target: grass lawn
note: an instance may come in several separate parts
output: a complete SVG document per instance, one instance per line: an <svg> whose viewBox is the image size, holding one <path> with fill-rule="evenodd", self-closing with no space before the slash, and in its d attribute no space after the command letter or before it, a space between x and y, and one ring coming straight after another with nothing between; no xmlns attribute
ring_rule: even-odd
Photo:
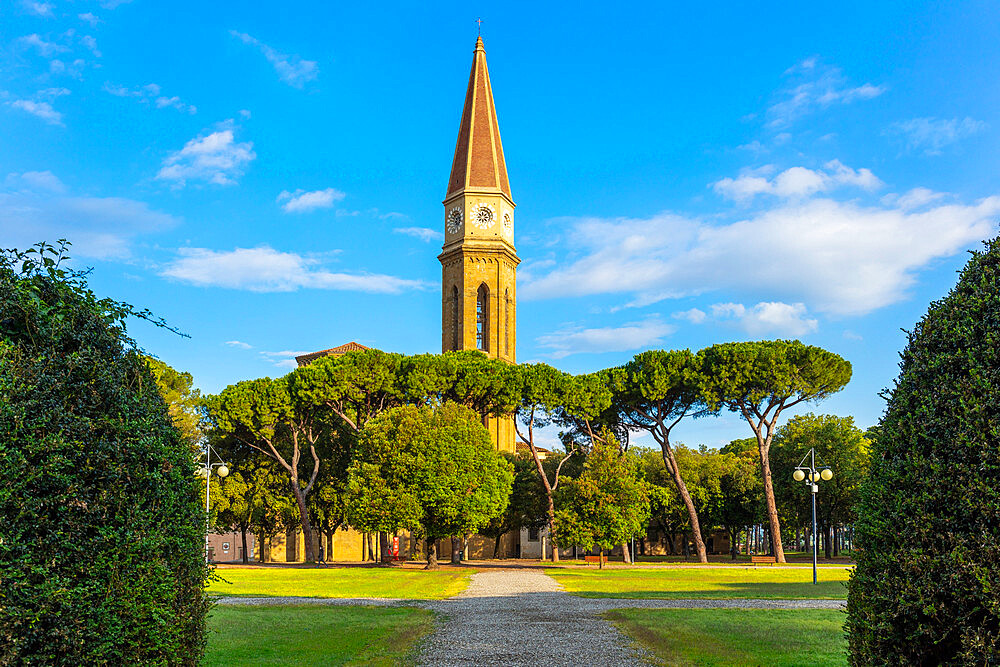
<svg viewBox="0 0 1000 667"><path fill-rule="evenodd" d="M417 569L336 567L322 568L289 568L275 567L253 568L227 568L218 568L216 572L222 581L213 581L208 588L209 594L244 596L292 596L341 598L346 597L363 597L425 599L440 599L452 596L465 589L474 569L447 569L427 571Z"/></svg>
<svg viewBox="0 0 1000 667"><path fill-rule="evenodd" d="M545 571L562 584L567 592L583 597L676 599L681 598L847 598L844 584L848 578L849 569L831 568L819 570L819 584L813 586L811 569L798 568L788 569L759 567L755 568L679 568L657 569L562 569L550 568Z"/></svg>
<svg viewBox="0 0 1000 667"><path fill-rule="evenodd" d="M825 610L672 609L662 610L626 609L608 612L607 618L668 665L686 665L801 666L843 666L847 664L843 624L844 616L840 611Z"/></svg>
<svg viewBox="0 0 1000 667"><path fill-rule="evenodd" d="M210 612L208 648L204 666L249 664L260 665L393 665L413 663L413 652L417 641L433 629L433 614L424 610L408 608L338 607L311 606L245 607L217 606Z"/></svg>

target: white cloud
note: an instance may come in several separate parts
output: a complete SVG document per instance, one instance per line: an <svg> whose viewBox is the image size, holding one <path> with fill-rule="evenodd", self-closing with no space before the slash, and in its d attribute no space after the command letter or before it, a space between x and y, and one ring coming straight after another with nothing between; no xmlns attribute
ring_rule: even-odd
<svg viewBox="0 0 1000 667"><path fill-rule="evenodd" d="M277 367L291 369L296 368L298 364L295 357L310 353L307 351L296 351L287 350L278 352L262 351L259 353L263 358Z"/></svg>
<svg viewBox="0 0 1000 667"><path fill-rule="evenodd" d="M89 12L85 13L78 14L78 18L82 21L89 23L92 27L96 27L101 21L97 16L92 13Z"/></svg>
<svg viewBox="0 0 1000 667"><path fill-rule="evenodd" d="M161 88L158 84L150 83L135 89L131 89L107 82L103 85L105 91L115 96L136 98L145 104L153 104L157 108L172 108L184 113L194 115L197 111L197 107L184 102L177 96L168 97L161 94Z"/></svg>
<svg viewBox="0 0 1000 667"><path fill-rule="evenodd" d="M395 228L393 232L411 236L425 242L429 242L433 240L438 240L443 239L443 234L439 231L430 228L418 227L403 227L401 228Z"/></svg>
<svg viewBox="0 0 1000 667"><path fill-rule="evenodd" d="M616 327L590 328L567 326L551 334L540 336L536 340L541 347L549 349L553 358L560 359L572 354L583 353L596 353L625 351L658 345L664 337L674 332L677 328L656 319L651 319L641 322L631 323Z"/></svg>
<svg viewBox="0 0 1000 667"><path fill-rule="evenodd" d="M68 64L59 59L52 59L49 64L50 73L54 75L66 75L81 80L84 67L86 63L81 59L76 59Z"/></svg>
<svg viewBox="0 0 1000 667"><path fill-rule="evenodd" d="M823 170L814 170L803 167L793 167L779 173L771 180L759 170L744 173L736 178L726 177L712 184L713 189L718 193L730 199L741 202L748 202L759 194L769 194L784 198L798 198L807 197L820 192L825 192L841 186L858 187L867 190L873 190L883 186L882 182L867 168L855 170L836 160L825 163Z"/></svg>
<svg viewBox="0 0 1000 667"><path fill-rule="evenodd" d="M48 2L37 2L30 0L25 0L23 4L29 12L41 17L50 18L54 16L52 9L55 6Z"/></svg>
<svg viewBox="0 0 1000 667"><path fill-rule="evenodd" d="M66 191L65 185L50 171L33 171L9 174L4 181L7 191L53 193L61 194Z"/></svg>
<svg viewBox="0 0 1000 667"><path fill-rule="evenodd" d="M814 332L819 328L817 319L807 317L807 307L802 303L789 304L781 302L761 302L749 308L739 303L725 303L713 304L711 308L714 319L721 322L732 321L751 336L781 336L798 337Z"/></svg>
<svg viewBox="0 0 1000 667"><path fill-rule="evenodd" d="M1000 212L1000 195L969 204L942 204L913 211L898 205L863 205L824 198L784 201L730 224L717 224L666 213L647 219L566 219L558 222L569 234L562 242L559 265L545 273L536 268L522 274L521 297L530 299L618 293L634 295L632 305L648 305L660 299L700 294L715 290L731 290L808 304L811 310L842 314L863 314L904 299L920 270L936 259L949 257L996 233L996 217Z"/></svg>
<svg viewBox="0 0 1000 667"><path fill-rule="evenodd" d="M46 41L37 34L30 34L19 38L19 41L28 48L35 48L41 56L48 58L56 54L69 51L69 47L53 42Z"/></svg>
<svg viewBox="0 0 1000 667"><path fill-rule="evenodd" d="M890 194L883 198L883 203L888 204L894 204L900 208L907 211L920 208L926 205L947 197L947 193L935 192L927 188L917 187L902 195L894 194Z"/></svg>
<svg viewBox="0 0 1000 667"><path fill-rule="evenodd" d="M922 150L929 155L939 155L945 147L983 131L988 127L986 123L968 117L964 118L941 119L932 117L923 117L896 122L890 126L887 132L891 134L901 136L909 150Z"/></svg>
<svg viewBox="0 0 1000 667"><path fill-rule="evenodd" d="M92 36L86 35L81 37L79 41L94 54L94 56L99 58L102 55L97 46L96 39Z"/></svg>
<svg viewBox="0 0 1000 667"><path fill-rule="evenodd" d="M163 165L157 175L157 179L173 181L182 187L189 180L199 180L220 185L233 185L242 174L247 165L256 158L251 142L237 143L234 139L234 133L230 122L224 123L225 128L191 140L179 151L173 152L164 159Z"/></svg>
<svg viewBox="0 0 1000 667"><path fill-rule="evenodd" d="M237 340L232 340L230 341L226 341L225 345L242 349L247 350L252 349L253 346L247 343Z"/></svg>
<svg viewBox="0 0 1000 667"><path fill-rule="evenodd" d="M145 202L117 197L98 197L70 194L67 187L53 174L46 171L7 175L0 191L0 246L26 247L44 239L50 242L64 237L73 242L72 255L97 258L124 258L130 256L130 241L138 235L162 231L175 226L179 222L170 215L150 209Z"/></svg>
<svg viewBox="0 0 1000 667"><path fill-rule="evenodd" d="M298 55L287 55L279 52L250 35L230 29L230 34L239 39L245 44L257 47L274 68L283 82L301 89L306 82L314 80L318 77L318 66L316 62L301 59Z"/></svg>
<svg viewBox="0 0 1000 667"><path fill-rule="evenodd" d="M10 107L24 111L44 121L49 124L60 126L64 126L62 119L62 114L54 109L49 102L18 99L7 103Z"/></svg>
<svg viewBox="0 0 1000 667"><path fill-rule="evenodd" d="M703 311L697 308L693 308L686 311L677 312L672 314L672 318L686 320L694 324L701 324L706 320L707 314Z"/></svg>
<svg viewBox="0 0 1000 667"><path fill-rule="evenodd" d="M283 191L277 197L278 202L284 201L282 208L285 212L294 213L300 213L307 212L322 208L332 208L335 202L343 200L346 194L333 188L307 192L299 188L293 192Z"/></svg>
<svg viewBox="0 0 1000 667"><path fill-rule="evenodd" d="M380 274L332 272L319 267L319 260L288 252L281 252L267 246L254 248L237 248L231 251L217 251L201 248L183 248L179 250L180 257L169 264L160 274L198 286L212 286L261 292L283 292L306 288L394 294L409 290L429 288L427 283Z"/></svg>
<svg viewBox="0 0 1000 667"><path fill-rule="evenodd" d="M793 81L776 95L780 99L770 106L767 113L769 119L768 126L774 128L785 127L797 119L815 110L874 98L885 92L886 88L868 83L858 86L851 86L839 68L824 65L814 56L787 70L784 74Z"/></svg>

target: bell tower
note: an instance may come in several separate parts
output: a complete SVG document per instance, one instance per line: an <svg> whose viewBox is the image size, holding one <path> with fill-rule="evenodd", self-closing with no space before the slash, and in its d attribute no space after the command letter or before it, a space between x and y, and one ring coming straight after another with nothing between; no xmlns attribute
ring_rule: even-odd
<svg viewBox="0 0 1000 667"><path fill-rule="evenodd" d="M519 262L513 242L514 202L511 195L483 42L477 39L444 206L445 240L439 259L442 265L442 351L477 349L490 356L514 363L516 359L516 268ZM514 452L514 425L507 419L490 419L488 427L498 449Z"/></svg>

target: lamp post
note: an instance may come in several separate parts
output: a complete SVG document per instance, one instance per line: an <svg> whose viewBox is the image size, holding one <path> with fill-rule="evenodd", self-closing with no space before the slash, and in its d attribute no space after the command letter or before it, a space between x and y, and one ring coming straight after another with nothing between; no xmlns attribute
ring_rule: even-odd
<svg viewBox="0 0 1000 667"><path fill-rule="evenodd" d="M833 470L828 466L821 466L817 470L815 448L810 448L793 472L793 480L800 482L804 481L810 488L812 499L812 531L813 553L813 583L817 584L817 547L818 543L817 534L816 501L816 496L819 488L818 484L819 480L828 481L833 478ZM804 465L809 458L809 466Z"/></svg>
<svg viewBox="0 0 1000 667"><path fill-rule="evenodd" d="M210 484L213 468L217 468L216 473L220 478L224 478L229 474L229 470L225 463L221 461L214 463L210 462L213 449L210 444L206 444L206 461L203 467L199 471L199 475L205 478L206 482L206 520L205 543L205 557L206 563L209 562L210 497Z"/></svg>

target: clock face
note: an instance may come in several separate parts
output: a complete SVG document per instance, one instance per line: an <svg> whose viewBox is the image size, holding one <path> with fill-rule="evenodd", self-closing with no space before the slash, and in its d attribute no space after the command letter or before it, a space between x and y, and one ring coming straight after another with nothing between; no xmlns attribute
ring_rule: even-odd
<svg viewBox="0 0 1000 667"><path fill-rule="evenodd" d="M461 231L463 216L463 211L461 206L454 206L448 213L446 221L446 230L450 233L454 234Z"/></svg>
<svg viewBox="0 0 1000 667"><path fill-rule="evenodd" d="M486 229L493 225L495 217L493 207L487 204L479 204L470 211L471 222L480 229Z"/></svg>
<svg viewBox="0 0 1000 667"><path fill-rule="evenodd" d="M509 212L505 212L503 219L503 227L504 231L507 235L511 235L513 230L513 225L512 214Z"/></svg>

